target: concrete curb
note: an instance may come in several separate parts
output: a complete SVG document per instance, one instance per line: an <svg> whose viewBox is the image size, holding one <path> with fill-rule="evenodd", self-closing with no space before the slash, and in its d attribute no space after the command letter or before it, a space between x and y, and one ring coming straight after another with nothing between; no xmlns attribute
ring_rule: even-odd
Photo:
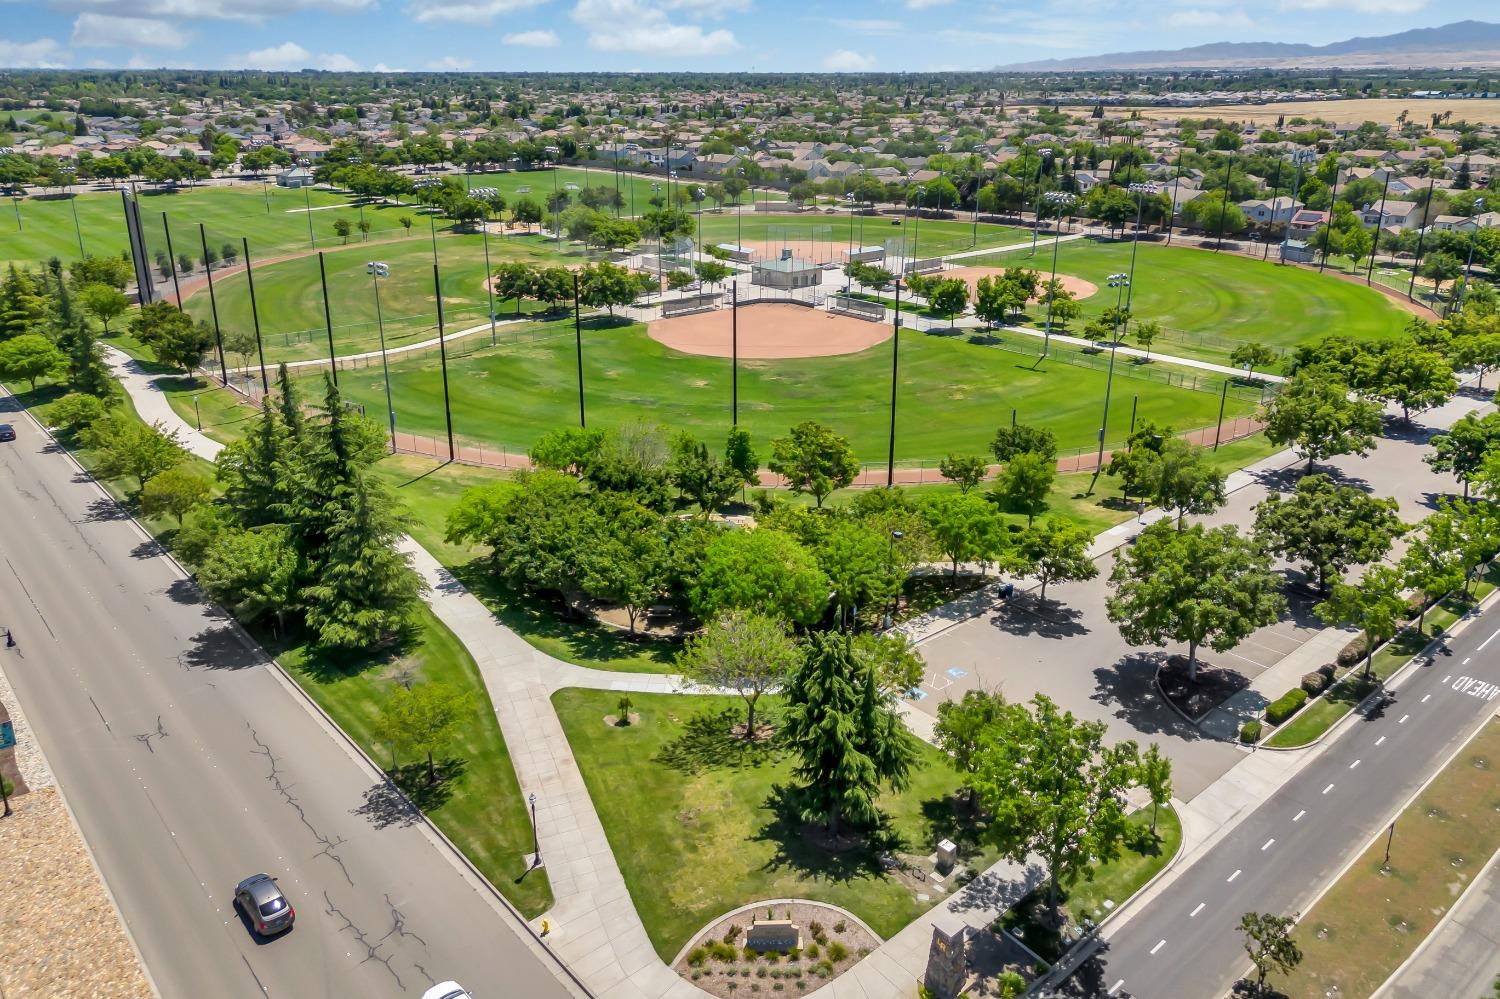
<svg viewBox="0 0 1500 999"><path fill-rule="evenodd" d="M483 886L502 907L523 929L525 933L555 964L562 974L584 997L594 996L583 982L557 955L517 909L422 810L413 804L390 781L384 770L326 713L275 657L271 656L227 611L215 604L199 590L204 600L227 622L244 645L271 666L282 683L293 691L305 709L338 737L347 751L395 790L418 817L426 833ZM160 554L197 589L196 579L140 522L77 458L73 451L61 443L28 408L22 407L28 418L73 464L101 494L119 509L145 538L160 546ZM144 970L146 965L111 892L110 899ZM147 969L146 976L154 991L161 995ZM74 824L87 847L87 841L73 816ZM98 867L89 846L89 855L97 873ZM108 885L99 873L108 893Z"/></svg>

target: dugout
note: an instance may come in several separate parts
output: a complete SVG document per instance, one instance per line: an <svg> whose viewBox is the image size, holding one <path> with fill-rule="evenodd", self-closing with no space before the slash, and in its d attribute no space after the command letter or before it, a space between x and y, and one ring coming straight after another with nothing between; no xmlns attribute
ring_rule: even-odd
<svg viewBox="0 0 1500 999"><path fill-rule="evenodd" d="M782 290L792 290L818 286L821 281L822 269L820 265L808 260L787 256L783 256L777 259L758 261L751 266L751 284Z"/></svg>

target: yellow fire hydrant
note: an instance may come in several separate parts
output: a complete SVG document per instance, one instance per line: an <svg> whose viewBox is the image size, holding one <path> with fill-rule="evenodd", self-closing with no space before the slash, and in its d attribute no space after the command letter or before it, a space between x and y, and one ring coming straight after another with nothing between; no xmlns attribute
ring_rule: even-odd
<svg viewBox="0 0 1500 999"><path fill-rule="evenodd" d="M544 918L541 924L541 935L544 936L548 935L550 931L550 921Z"/></svg>

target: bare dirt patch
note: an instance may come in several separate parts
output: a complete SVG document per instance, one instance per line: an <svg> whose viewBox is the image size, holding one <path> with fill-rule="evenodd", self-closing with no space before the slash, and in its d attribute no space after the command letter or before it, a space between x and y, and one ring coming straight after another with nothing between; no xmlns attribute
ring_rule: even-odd
<svg viewBox="0 0 1500 999"><path fill-rule="evenodd" d="M966 266L943 271L939 275L944 278L958 278L965 281L969 287L971 301L977 297L977 284L979 279L985 277L996 277L1003 274L1005 268L977 266ZM1057 279L1065 290L1069 291L1078 299L1086 299L1097 293L1098 287L1093 283L1072 275L1058 273ZM1044 281L1050 278L1050 272L1042 275Z"/></svg>
<svg viewBox="0 0 1500 999"><path fill-rule="evenodd" d="M0 841L0 884L6 885L4 913L0 921L0 995L150 997L152 993L121 924L76 829L55 788L41 788L13 801L14 815L5 821Z"/></svg>
<svg viewBox="0 0 1500 999"><path fill-rule="evenodd" d="M838 315L799 305L769 303L740 307L738 317L738 356L742 359L776 359L830 356L857 353L884 341L892 335L890 326ZM728 308L714 311L656 321L648 326L651 338L672 349L691 354L726 358L732 355L732 314Z"/></svg>

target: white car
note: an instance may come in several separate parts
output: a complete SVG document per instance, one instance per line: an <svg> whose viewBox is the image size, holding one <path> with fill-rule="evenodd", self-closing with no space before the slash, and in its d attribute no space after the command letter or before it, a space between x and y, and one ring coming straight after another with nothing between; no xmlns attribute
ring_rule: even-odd
<svg viewBox="0 0 1500 999"><path fill-rule="evenodd" d="M433 986L424 993L422 999L472 999L471 995L464 988L454 981L447 981Z"/></svg>

